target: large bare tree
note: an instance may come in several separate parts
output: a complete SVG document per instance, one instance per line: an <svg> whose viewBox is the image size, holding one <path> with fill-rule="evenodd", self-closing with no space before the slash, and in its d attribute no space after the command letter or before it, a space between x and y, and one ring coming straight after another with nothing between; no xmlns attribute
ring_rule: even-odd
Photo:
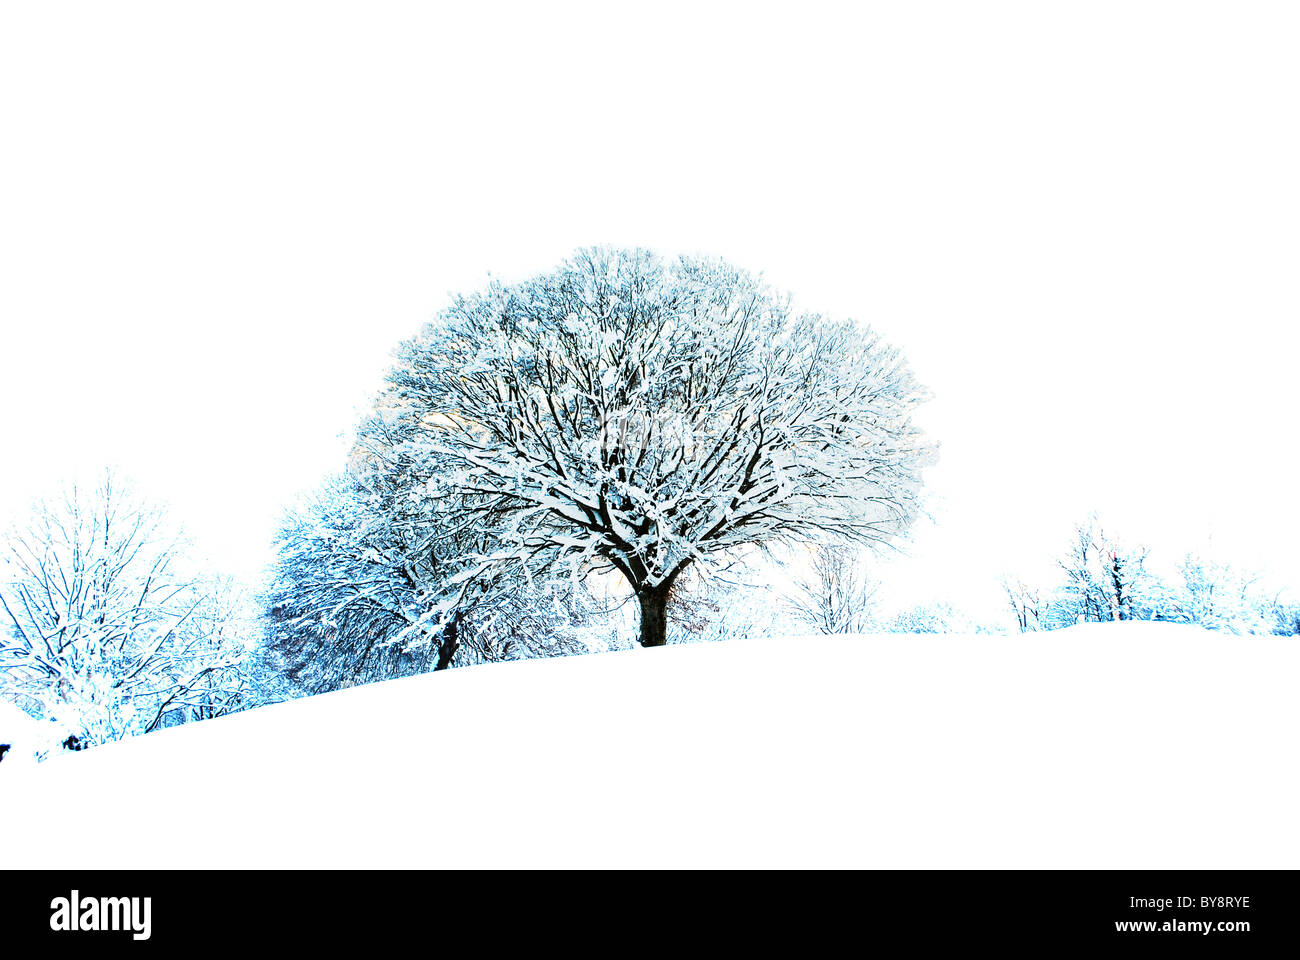
<svg viewBox="0 0 1300 960"><path fill-rule="evenodd" d="M920 469L928 452L910 418L923 394L898 351L860 324L799 311L757 277L717 259L663 259L645 250L583 249L551 274L457 298L422 334L402 345L374 420L362 433L366 469L400 475L410 503L445 517L444 536L426 538L414 555L439 558L438 598L417 618L426 625L441 623L487 583L506 584L613 569L623 576L640 606L640 642L646 647L665 643L667 598L684 570L697 563L704 572L737 547L785 542L842 541L888 543L904 532L915 513Z"/></svg>

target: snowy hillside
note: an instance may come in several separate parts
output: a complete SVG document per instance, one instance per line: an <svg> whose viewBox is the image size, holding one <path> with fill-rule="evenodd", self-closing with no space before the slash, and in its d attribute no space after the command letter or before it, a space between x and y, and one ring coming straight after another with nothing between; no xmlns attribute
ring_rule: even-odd
<svg viewBox="0 0 1300 960"><path fill-rule="evenodd" d="M1288 638L1223 636L1161 623L1124 623L1023 636L898 635L747 641L490 665L382 683L156 733L33 766L0 764L0 809L9 825L0 861L6 867L611 867L706 866L1292 868L1300 861L1300 786L1294 747L1300 727L1300 645Z"/></svg>

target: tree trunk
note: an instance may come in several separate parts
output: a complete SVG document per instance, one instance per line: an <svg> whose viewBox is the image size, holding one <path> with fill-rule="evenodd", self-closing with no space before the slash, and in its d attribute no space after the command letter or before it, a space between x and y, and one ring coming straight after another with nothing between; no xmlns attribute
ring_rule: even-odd
<svg viewBox="0 0 1300 960"><path fill-rule="evenodd" d="M459 647L459 627L463 614L458 610L444 629L439 645L439 657L434 669L441 670L449 668L452 660Z"/></svg>
<svg viewBox="0 0 1300 960"><path fill-rule="evenodd" d="M644 647L660 646L666 644L667 618L667 604L671 583L651 589L643 589L638 595L640 606L640 644Z"/></svg>

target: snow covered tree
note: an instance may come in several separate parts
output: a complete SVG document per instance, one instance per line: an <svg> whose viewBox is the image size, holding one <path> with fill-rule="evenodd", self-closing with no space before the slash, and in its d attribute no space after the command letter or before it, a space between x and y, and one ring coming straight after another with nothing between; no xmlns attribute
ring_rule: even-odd
<svg viewBox="0 0 1300 960"><path fill-rule="evenodd" d="M7 622L0 631L0 689L34 715L54 720L84 743L97 743L175 723L233 712L248 705L250 688L245 668L250 636L239 613L239 597L230 584L186 570L179 537L167 531L162 512L142 501L109 476L91 493L73 487L63 498L40 503L29 526L8 536L0 580L0 612Z"/></svg>
<svg viewBox="0 0 1300 960"><path fill-rule="evenodd" d="M586 652L576 632L595 612L596 603L583 589L543 591L527 583L503 584L469 597L447 616L436 618L449 569L439 558L439 549L465 549L473 542L474 528L455 529L455 518L412 497L403 475L377 468L362 457L347 474L332 478L287 516L279 536L280 553L269 592L268 649L292 685L304 693L316 693L475 662Z"/></svg>
<svg viewBox="0 0 1300 960"><path fill-rule="evenodd" d="M383 561L384 544L376 534L390 531L386 525L375 525L369 506L370 492L349 476L332 477L311 497L287 514L278 538L279 554L269 592L268 646L291 682L307 693L321 693L358 683L397 677L430 669L440 649L435 643L414 653L387 642L388 638L408 624L402 587Z"/></svg>
<svg viewBox="0 0 1300 960"><path fill-rule="evenodd" d="M871 625L875 597L880 585L867 576L860 555L844 544L820 544L813 549L811 575L795 581L793 597L788 601L794 619L824 634L866 633Z"/></svg>
<svg viewBox="0 0 1300 960"><path fill-rule="evenodd" d="M645 250L582 250L551 274L457 298L420 336L402 345L366 447L373 466L397 478L411 508L448 518L429 542L408 544L415 557L435 558L442 570L418 629L439 630L473 598L490 595L494 584L535 583L611 569L622 575L640 607L640 644L652 647L666 642L668 597L681 574L694 563L704 571L740 546L820 541L889 542L904 532L915 514L920 469L928 452L910 418L924 396L899 353L864 326L797 311L758 278L717 259L663 259Z"/></svg>
<svg viewBox="0 0 1300 960"><path fill-rule="evenodd" d="M1016 620L1017 627L1021 633L1039 630L1041 625L1042 601L1040 590L1015 577L1005 576L1000 581Z"/></svg>
<svg viewBox="0 0 1300 960"><path fill-rule="evenodd" d="M1067 581L1051 598L1044 616L1052 627L1068 626L1073 623L1167 618L1168 602L1164 585L1147 567L1148 549L1125 544L1105 531L1096 515L1092 513L1085 522L1076 526L1068 552L1058 563Z"/></svg>
<svg viewBox="0 0 1300 960"><path fill-rule="evenodd" d="M1202 625L1208 629L1237 634L1296 633L1295 609L1288 608L1281 598L1264 591L1259 577L1245 572L1231 564L1188 554L1179 565L1180 584L1172 596L1173 618Z"/></svg>
<svg viewBox="0 0 1300 960"><path fill-rule="evenodd" d="M790 613L785 604L774 602L770 585L762 585L749 582L750 578L771 572L753 563L754 556L741 556L704 576L699 566L688 567L676 580L669 598L667 610L669 642L687 643L788 635L792 628Z"/></svg>

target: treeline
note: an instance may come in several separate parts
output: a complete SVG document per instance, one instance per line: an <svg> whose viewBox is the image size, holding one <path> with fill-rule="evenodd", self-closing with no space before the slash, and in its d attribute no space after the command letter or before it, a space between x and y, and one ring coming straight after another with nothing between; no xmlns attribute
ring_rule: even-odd
<svg viewBox="0 0 1300 960"><path fill-rule="evenodd" d="M93 489L77 488L38 504L28 524L7 535L0 587L0 697L32 719L28 747L38 756L57 749L75 749L279 701L453 666L631 648L636 645L636 616L628 600L591 579L531 583L525 576L450 614L441 630L413 630L408 605L374 588L358 603L356 585L393 571L380 552L415 555L410 543L385 544L418 528L400 523L400 492L378 490L349 475L334 479L287 518L279 537L279 554L270 583L255 591L195 566L183 538L164 513L110 475ZM870 554L844 545L810 546L805 570L782 593L740 585L755 578L741 561L715 575L683 576L668 600L669 642L703 642L760 635L984 632L1053 630L1084 622L1157 620L1196 624L1229 634L1300 634L1300 604L1262 588L1260 580L1227 563L1186 555L1168 578L1154 571L1150 550L1110 534L1094 515L1077 526L1058 559L1056 581L1037 586L1007 576L1002 582L1010 618L1005 623L979 623L948 603L935 603L883 616Z"/></svg>
<svg viewBox="0 0 1300 960"><path fill-rule="evenodd" d="M1079 623L1136 620L1150 620L1197 624L1212 630L1236 634L1300 635L1300 604L1278 591L1266 589L1260 578L1224 561L1187 554L1177 564L1173 577L1161 576L1153 569L1151 549L1108 533L1095 514L1076 526L1069 544L1057 562L1060 574L1056 582L1043 585L1012 577L1003 578L1002 585L1017 628L1023 632L1058 629Z"/></svg>

